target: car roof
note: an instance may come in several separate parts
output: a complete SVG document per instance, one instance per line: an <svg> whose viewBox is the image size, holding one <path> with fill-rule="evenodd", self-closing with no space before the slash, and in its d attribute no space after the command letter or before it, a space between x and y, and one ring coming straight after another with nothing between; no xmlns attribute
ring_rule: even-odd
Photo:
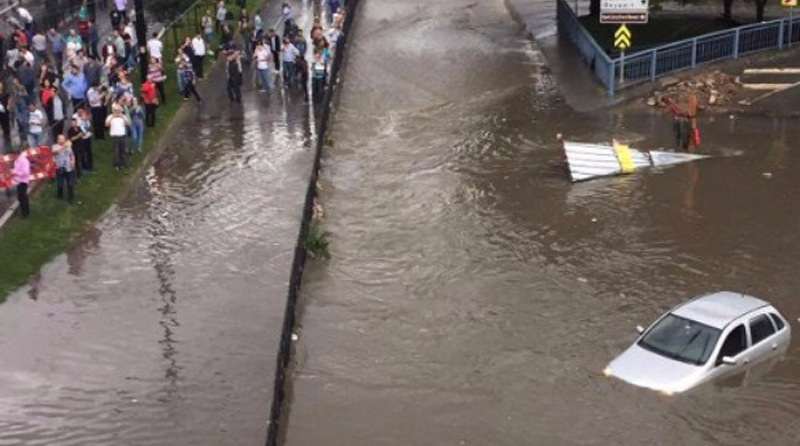
<svg viewBox="0 0 800 446"><path fill-rule="evenodd" d="M715 328L722 329L732 321L757 309L770 305L768 302L745 294L727 291L722 291L698 297L674 309L672 313L678 316L693 320Z"/></svg>

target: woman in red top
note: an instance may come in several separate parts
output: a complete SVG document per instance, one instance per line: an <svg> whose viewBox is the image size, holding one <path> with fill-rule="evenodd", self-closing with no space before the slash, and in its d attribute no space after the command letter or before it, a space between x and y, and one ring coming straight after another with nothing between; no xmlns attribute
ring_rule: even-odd
<svg viewBox="0 0 800 446"><path fill-rule="evenodd" d="M53 91L49 79L45 78L41 83L40 88L40 97L41 103L45 111L47 118L47 122L52 123L54 118L53 99Z"/></svg>
<svg viewBox="0 0 800 446"><path fill-rule="evenodd" d="M154 127L156 123L156 110L158 106L158 101L155 84L150 78L147 78L141 86L140 90L142 102L144 103L145 111L145 124L149 127Z"/></svg>

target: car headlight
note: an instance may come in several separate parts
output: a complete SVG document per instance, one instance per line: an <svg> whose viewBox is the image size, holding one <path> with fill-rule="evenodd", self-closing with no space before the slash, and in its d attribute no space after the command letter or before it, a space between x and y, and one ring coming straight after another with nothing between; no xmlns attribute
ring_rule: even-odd
<svg viewBox="0 0 800 446"><path fill-rule="evenodd" d="M607 367L603 369L602 374L607 377L610 377L612 373L612 370L609 368L611 367Z"/></svg>
<svg viewBox="0 0 800 446"><path fill-rule="evenodd" d="M660 390L659 392L663 395L669 397L670 397L674 396L674 392L670 390Z"/></svg>

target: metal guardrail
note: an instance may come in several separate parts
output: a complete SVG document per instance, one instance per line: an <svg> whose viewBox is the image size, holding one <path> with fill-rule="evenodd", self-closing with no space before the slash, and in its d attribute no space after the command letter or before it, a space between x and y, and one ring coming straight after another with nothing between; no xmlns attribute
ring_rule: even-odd
<svg viewBox="0 0 800 446"><path fill-rule="evenodd" d="M614 95L616 90L652 81L659 77L684 70L693 69L700 65L726 59L737 58L742 55L773 49L779 49L796 42L800 42L800 17L791 20L787 18L737 27L692 38L625 55L623 64L620 58L611 59L580 23L577 16L565 0L557 0L557 13L559 30L567 35L575 44L585 61L589 64L597 78L606 89L609 95ZM621 74L624 65L624 82L620 82Z"/></svg>

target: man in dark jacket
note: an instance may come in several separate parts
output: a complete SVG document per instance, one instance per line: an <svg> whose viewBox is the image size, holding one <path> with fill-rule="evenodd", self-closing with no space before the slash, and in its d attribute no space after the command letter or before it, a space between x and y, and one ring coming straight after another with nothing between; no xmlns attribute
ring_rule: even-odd
<svg viewBox="0 0 800 446"><path fill-rule="evenodd" d="M281 41L281 37L276 34L275 30L272 28L268 30L267 36L269 40L269 44L273 57L276 72L280 73L281 71L280 59Z"/></svg>
<svg viewBox="0 0 800 446"><path fill-rule="evenodd" d="M240 52L236 49L228 50L227 65L227 90L229 98L232 102L241 103L241 86L243 82L243 77Z"/></svg>

